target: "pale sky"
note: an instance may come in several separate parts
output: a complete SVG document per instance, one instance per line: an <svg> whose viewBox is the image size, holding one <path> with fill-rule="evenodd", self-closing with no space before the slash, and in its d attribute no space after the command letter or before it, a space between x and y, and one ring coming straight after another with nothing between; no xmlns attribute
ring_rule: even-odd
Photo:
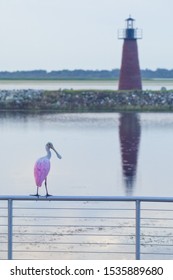
<svg viewBox="0 0 173 280"><path fill-rule="evenodd" d="M173 0L0 0L0 71L32 70L41 69L49 71L67 69L74 70L72 69L96 70L120 68L122 51L123 40L118 40L117 35L118 29L125 28L125 20L130 14L135 20L135 27L143 29L143 39L138 41L138 49L141 69L151 69L162 68L173 69Z"/></svg>

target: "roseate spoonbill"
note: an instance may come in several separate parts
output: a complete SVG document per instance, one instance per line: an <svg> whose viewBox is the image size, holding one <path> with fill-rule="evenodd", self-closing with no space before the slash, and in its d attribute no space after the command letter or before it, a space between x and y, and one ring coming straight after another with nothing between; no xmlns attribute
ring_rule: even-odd
<svg viewBox="0 0 173 280"><path fill-rule="evenodd" d="M47 176L50 170L50 163L51 153L50 149L52 149L56 154L59 159L61 159L61 157L55 149L52 143L48 142L45 147L47 152L47 155L38 159L35 164L34 169L34 175L37 188L37 193L34 195L36 196L40 195L38 193L39 186L40 188L42 186L43 180L45 182L46 196L50 196L49 192L48 194L47 181Z"/></svg>

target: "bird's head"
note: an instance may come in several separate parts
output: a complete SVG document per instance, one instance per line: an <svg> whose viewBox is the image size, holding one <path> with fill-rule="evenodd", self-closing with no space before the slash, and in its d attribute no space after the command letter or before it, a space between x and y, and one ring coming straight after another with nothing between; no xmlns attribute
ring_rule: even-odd
<svg viewBox="0 0 173 280"><path fill-rule="evenodd" d="M59 159L61 159L62 158L60 154L58 154L58 153L51 142L48 142L46 145L46 150L48 150L52 149L56 154Z"/></svg>
<svg viewBox="0 0 173 280"><path fill-rule="evenodd" d="M54 148L52 143L50 142L49 141L46 145L46 149L53 149Z"/></svg>

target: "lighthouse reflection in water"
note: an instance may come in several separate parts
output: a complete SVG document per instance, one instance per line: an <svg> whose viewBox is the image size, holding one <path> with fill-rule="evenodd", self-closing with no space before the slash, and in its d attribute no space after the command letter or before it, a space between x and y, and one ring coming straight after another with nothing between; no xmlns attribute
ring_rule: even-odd
<svg viewBox="0 0 173 280"><path fill-rule="evenodd" d="M140 141L141 129L140 124L139 117L137 113L122 113L120 114L119 125L119 134L121 151L122 171L124 183L126 191L126 195L130 195L133 193L133 189L135 185L135 182L137 170L137 166L139 149Z"/></svg>

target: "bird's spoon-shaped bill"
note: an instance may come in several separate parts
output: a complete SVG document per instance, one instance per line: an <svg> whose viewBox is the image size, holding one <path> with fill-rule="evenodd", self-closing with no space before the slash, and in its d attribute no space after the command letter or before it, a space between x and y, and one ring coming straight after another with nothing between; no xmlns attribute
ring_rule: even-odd
<svg viewBox="0 0 173 280"><path fill-rule="evenodd" d="M53 149L59 159L61 159L62 158L60 154L58 153L54 147L51 149Z"/></svg>
<svg viewBox="0 0 173 280"><path fill-rule="evenodd" d="M61 155L56 152L58 158L61 159L62 159Z"/></svg>

